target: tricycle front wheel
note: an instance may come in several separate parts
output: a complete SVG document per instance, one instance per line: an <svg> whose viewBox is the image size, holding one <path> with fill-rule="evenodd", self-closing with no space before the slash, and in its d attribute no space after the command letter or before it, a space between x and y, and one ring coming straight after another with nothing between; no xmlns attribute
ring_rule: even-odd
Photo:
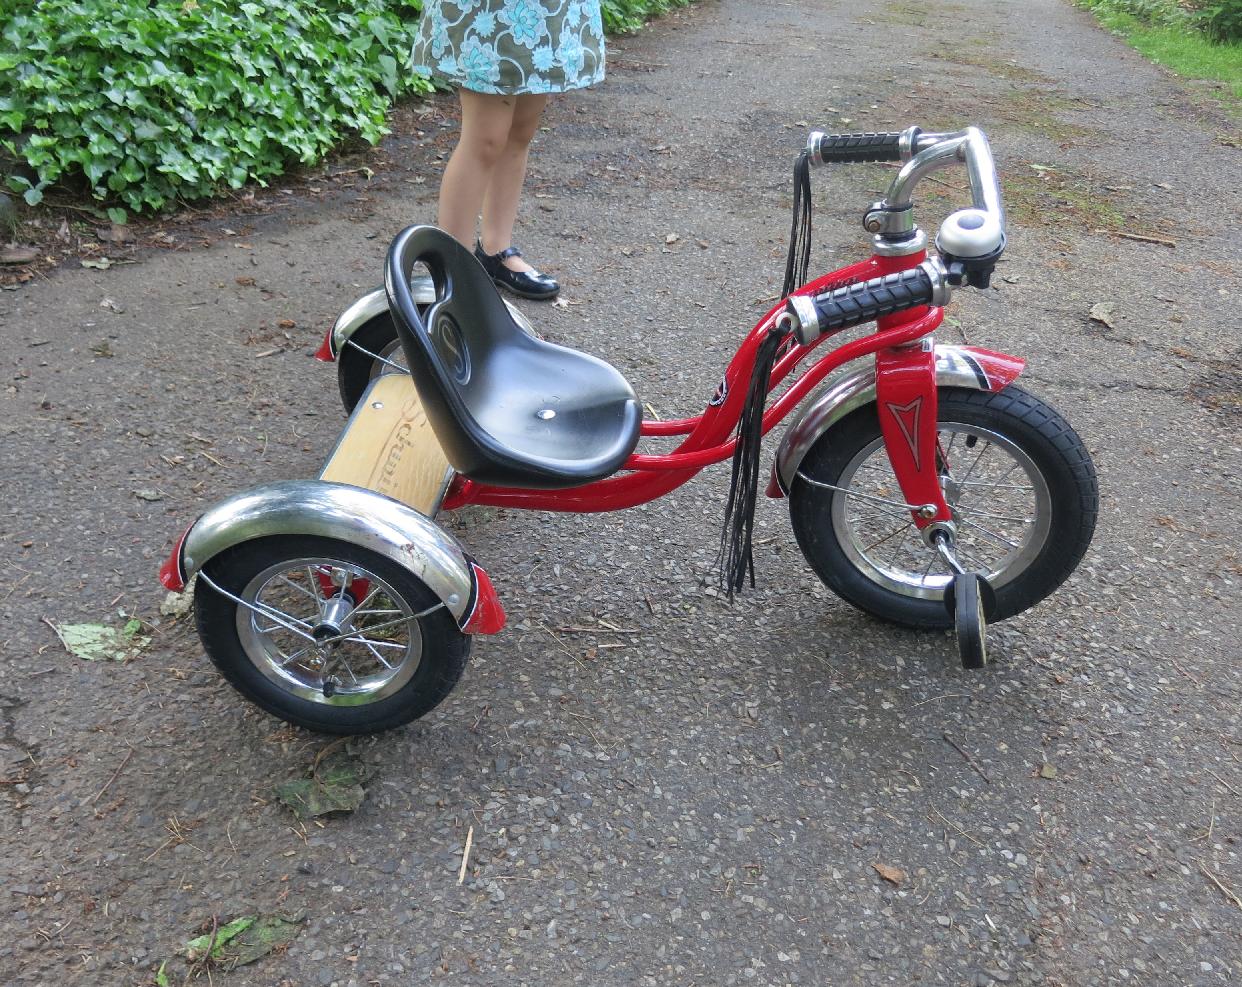
<svg viewBox="0 0 1242 987"><path fill-rule="evenodd" d="M374 552L334 539L304 536L276 536L245 542L214 557L204 569L195 592L196 625L204 648L224 677L251 701L284 720L316 731L338 734L365 734L393 728L425 715L447 696L463 673L471 643L435 595L414 575Z"/></svg>
<svg viewBox="0 0 1242 987"><path fill-rule="evenodd" d="M939 474L956 526L955 550L964 567L983 574L996 592L996 621L1023 612L1053 592L1074 570L1091 541L1098 510L1098 488L1093 464L1081 439L1055 410L1014 384L997 393L946 388L939 391ZM825 584L846 601L887 621L919 628L947 628L954 625L942 602L952 575L936 551L924 543L907 510L884 446L875 404L854 411L823 434L805 456L790 490L789 504L795 536L808 562Z"/></svg>

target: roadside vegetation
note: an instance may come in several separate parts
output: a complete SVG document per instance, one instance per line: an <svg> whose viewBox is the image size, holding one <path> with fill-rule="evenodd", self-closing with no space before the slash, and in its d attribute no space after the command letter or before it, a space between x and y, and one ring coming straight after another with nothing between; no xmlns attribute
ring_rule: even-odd
<svg viewBox="0 0 1242 987"><path fill-rule="evenodd" d="M1242 114L1242 0L1086 0L1075 0L1079 5L1091 10L1104 26L1119 34L1149 59L1188 79L1217 83L1217 94L1235 114Z"/></svg>
<svg viewBox="0 0 1242 987"><path fill-rule="evenodd" d="M375 145L387 131L386 120L394 102L408 94L431 91L431 83L405 69L422 6L421 0L147 0L4 0L0 14L0 179L10 192L35 207L51 185L76 191L114 222L123 223L130 214L156 212L254 182L263 183L295 166L315 164L342 142L359 138ZM647 19L692 0L602 0L605 25L612 32L635 30Z"/></svg>

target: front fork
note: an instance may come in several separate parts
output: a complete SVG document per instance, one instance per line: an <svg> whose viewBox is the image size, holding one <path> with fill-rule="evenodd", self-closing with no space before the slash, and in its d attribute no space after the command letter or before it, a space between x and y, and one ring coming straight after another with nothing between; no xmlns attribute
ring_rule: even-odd
<svg viewBox="0 0 1242 987"><path fill-rule="evenodd" d="M876 389L877 411L886 450L912 519L928 546L940 555L954 575L945 593L945 604L955 622L960 656L965 667L981 667L986 661L986 620L994 605L994 595L983 573L968 572L959 562L954 546L955 532L952 512L945 498L941 482L941 456L938 437L938 393L933 340L929 336L905 346L880 350L876 355Z"/></svg>
<svg viewBox="0 0 1242 987"><path fill-rule="evenodd" d="M931 526L942 528L953 520L941 486L938 457L938 405L934 345L930 336L901 347L882 349L876 353L876 379L877 411L886 449L905 501L911 508L913 522L921 531Z"/></svg>

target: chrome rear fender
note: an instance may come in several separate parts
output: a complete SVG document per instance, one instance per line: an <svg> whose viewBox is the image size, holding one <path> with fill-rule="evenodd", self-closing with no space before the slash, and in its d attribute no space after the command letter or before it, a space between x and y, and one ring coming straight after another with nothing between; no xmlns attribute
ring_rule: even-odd
<svg viewBox="0 0 1242 987"><path fill-rule="evenodd" d="M389 305L385 289L381 287L370 292L358 299L342 312L329 332L317 356L326 362L335 360L353 335L364 325L376 317L388 313ZM412 284L415 302L420 308L433 304L436 299L435 289L430 277L425 276L413 279ZM505 303L514 319L522 329L532 336L536 335L527 317L512 303L505 299Z"/></svg>
<svg viewBox="0 0 1242 987"><path fill-rule="evenodd" d="M216 555L243 542L274 536L309 536L331 538L373 551L397 564L419 579L442 601L463 631L489 633L503 626L503 612L486 575L449 533L415 510L382 494L352 485L313 480L270 483L236 495L213 506L186 531L160 573L165 587L178 591Z"/></svg>

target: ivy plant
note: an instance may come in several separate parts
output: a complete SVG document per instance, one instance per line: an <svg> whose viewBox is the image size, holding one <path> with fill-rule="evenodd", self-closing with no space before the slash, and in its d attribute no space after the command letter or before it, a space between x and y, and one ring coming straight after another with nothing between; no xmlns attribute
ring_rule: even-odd
<svg viewBox="0 0 1242 987"><path fill-rule="evenodd" d="M97 199L118 202L132 210L157 210L176 200L190 200L279 174L293 162L312 163L349 134L375 143L385 132L385 119L392 100L406 91L429 88L427 81L402 70L417 26L420 4L404 0L87 0L8 0L0 25L0 155L25 164L38 178L9 181L30 202L49 184L80 173Z"/></svg>
<svg viewBox="0 0 1242 987"><path fill-rule="evenodd" d="M393 101L405 93L430 90L431 83L405 69L422 7L417 0L0 0L0 175L9 187L34 206L50 184L82 179L115 221L130 211L153 211L256 181L262 183L296 163L311 164L351 134L374 143L386 132L385 119ZM611 32L635 30L649 18L692 0L601 0L605 27Z"/></svg>

